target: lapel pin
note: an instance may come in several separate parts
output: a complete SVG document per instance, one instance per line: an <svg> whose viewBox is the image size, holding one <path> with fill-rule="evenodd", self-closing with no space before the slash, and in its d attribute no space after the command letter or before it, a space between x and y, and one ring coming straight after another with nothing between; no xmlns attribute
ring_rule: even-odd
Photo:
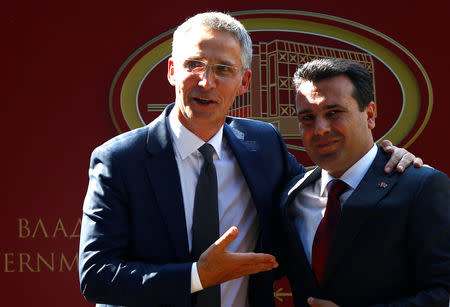
<svg viewBox="0 0 450 307"><path fill-rule="evenodd" d="M385 188L389 185L387 183L383 182L382 182L378 184L378 187L381 188Z"/></svg>

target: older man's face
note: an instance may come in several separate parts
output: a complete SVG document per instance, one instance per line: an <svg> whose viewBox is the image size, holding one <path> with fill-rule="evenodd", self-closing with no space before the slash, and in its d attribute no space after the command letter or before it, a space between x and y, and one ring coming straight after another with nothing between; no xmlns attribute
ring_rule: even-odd
<svg viewBox="0 0 450 307"><path fill-rule="evenodd" d="M343 173L361 158L373 146L373 139L371 131L375 126L375 105L372 101L364 111L360 111L357 102L353 97L353 85L348 77L342 75L323 80L316 83L308 81L301 83L297 91L296 104L300 133L308 154L315 163L336 177L340 177Z"/></svg>
<svg viewBox="0 0 450 307"><path fill-rule="evenodd" d="M205 131L216 131L224 122L227 114L233 103L236 96L245 92L248 88L251 74L249 70L243 71L242 66L240 45L238 40L228 32L215 31L198 26L187 32L179 46L183 46L181 52L177 53L177 58L170 58L168 76L169 82L176 88L176 109L180 122L191 131L201 137ZM193 66L191 60L199 60L208 64L206 71L200 74L190 73L188 67ZM224 78L220 71L212 69L212 64L221 64L236 68L235 73Z"/></svg>

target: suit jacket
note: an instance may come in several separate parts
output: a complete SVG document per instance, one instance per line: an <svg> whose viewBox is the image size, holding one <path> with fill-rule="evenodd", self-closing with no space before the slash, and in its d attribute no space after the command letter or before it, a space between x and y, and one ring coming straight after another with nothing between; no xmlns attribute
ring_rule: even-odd
<svg viewBox="0 0 450 307"><path fill-rule="evenodd" d="M83 215L80 239L79 266L80 282L82 293L88 300L105 304L135 306L191 306L190 284L192 260L189 252L181 185L170 134L166 125L166 118L174 105L170 105L160 116L147 126L119 135L94 150L91 157L89 185L83 208ZM305 171L288 152L280 134L273 126L266 123L229 117L224 126L224 135L233 151L250 190L258 214L261 231L256 247L257 252L273 253L277 211L276 204L286 179ZM251 276L249 284L250 300L253 306L273 306L273 272L266 272Z"/></svg>
<svg viewBox="0 0 450 307"><path fill-rule="evenodd" d="M446 175L428 167L416 168L408 167L403 174L395 172L388 175L384 173L383 169L389 157L379 149L376 158L358 186L344 204L341 217L332 241L322 282L320 287L316 280L294 223L295 217L292 210L293 201L300 190L321 177L321 169L317 168L306 175L294 178L282 196L281 211L284 234L283 255L281 261L285 268L291 285L295 306L310 306L305 302L309 296L330 300L341 306L367 306L371 305L388 306L449 306L450 264L450 222L449 181Z"/></svg>

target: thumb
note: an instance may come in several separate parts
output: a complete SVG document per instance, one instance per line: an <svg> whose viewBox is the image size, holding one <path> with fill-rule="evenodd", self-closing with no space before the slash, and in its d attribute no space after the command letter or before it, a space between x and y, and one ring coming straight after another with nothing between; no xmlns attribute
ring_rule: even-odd
<svg viewBox="0 0 450 307"><path fill-rule="evenodd" d="M224 250L231 242L235 240L238 234L238 229L236 226L232 226L218 239L215 241L214 245L218 248L222 250Z"/></svg>

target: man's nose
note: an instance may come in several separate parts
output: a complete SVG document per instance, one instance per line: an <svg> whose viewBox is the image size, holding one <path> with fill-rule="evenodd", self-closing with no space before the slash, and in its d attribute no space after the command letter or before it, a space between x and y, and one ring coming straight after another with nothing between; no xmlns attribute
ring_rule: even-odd
<svg viewBox="0 0 450 307"><path fill-rule="evenodd" d="M314 130L315 134L318 135L324 135L330 132L330 125L329 120L321 116L318 116L315 121Z"/></svg>
<svg viewBox="0 0 450 307"><path fill-rule="evenodd" d="M212 67L208 66L206 66L202 74L198 74L201 79L198 84L203 87L207 88L211 87L215 87L216 79L215 73L213 71Z"/></svg>

